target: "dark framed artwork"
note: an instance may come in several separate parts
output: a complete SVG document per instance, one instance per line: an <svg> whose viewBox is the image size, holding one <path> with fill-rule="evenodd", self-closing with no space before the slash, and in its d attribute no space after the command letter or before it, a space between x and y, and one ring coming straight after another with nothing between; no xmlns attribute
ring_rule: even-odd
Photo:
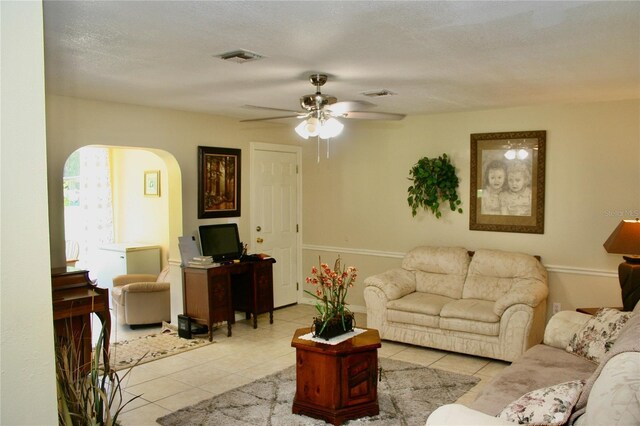
<svg viewBox="0 0 640 426"><path fill-rule="evenodd" d="M198 146L198 219L240 216L241 153L240 149L206 147Z"/></svg>
<svg viewBox="0 0 640 426"><path fill-rule="evenodd" d="M518 131L510 132L471 134L470 207L469 229L474 230L544 234L545 168L546 131Z"/></svg>

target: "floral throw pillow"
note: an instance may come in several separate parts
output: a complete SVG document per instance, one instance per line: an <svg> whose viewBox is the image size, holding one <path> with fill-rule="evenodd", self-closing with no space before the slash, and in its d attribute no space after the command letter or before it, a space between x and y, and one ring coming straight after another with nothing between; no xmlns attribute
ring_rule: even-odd
<svg viewBox="0 0 640 426"><path fill-rule="evenodd" d="M610 350L617 338L621 330L632 314L631 312L622 312L618 310L609 308L603 308L594 316L589 319L585 324L572 338L566 348L566 351L583 357L594 362L599 363L605 354Z"/></svg>
<svg viewBox="0 0 640 426"><path fill-rule="evenodd" d="M507 406L496 416L500 419L520 424L537 425L564 425L568 420L574 406L577 402L585 382L581 380L576 380L563 383L529 392Z"/></svg>

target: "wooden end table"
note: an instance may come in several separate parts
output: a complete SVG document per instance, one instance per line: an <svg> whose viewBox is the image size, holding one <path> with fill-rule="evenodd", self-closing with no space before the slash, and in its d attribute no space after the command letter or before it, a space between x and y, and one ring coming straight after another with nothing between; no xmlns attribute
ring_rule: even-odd
<svg viewBox="0 0 640 426"><path fill-rule="evenodd" d="M336 345L331 345L298 338L310 332L311 328L302 328L295 331L291 345L296 348L296 391L292 408L293 414L302 414L323 420L334 425L340 425L347 420L379 414L377 395L378 363L377 350L381 345L379 333L374 329L368 329L363 333Z"/></svg>

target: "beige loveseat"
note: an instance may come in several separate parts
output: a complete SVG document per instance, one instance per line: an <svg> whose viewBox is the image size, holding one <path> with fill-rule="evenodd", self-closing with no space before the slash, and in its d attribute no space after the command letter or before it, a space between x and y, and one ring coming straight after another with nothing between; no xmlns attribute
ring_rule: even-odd
<svg viewBox="0 0 640 426"><path fill-rule="evenodd" d="M472 255L463 247L417 247L405 255L401 267L365 279L364 295L366 306L368 327L378 329L383 339L510 361L517 359L526 349L542 341L546 316L547 272L538 259L530 255L494 250L478 250Z"/></svg>
<svg viewBox="0 0 640 426"><path fill-rule="evenodd" d="M556 417L553 422L548 418L543 423L567 422L579 426L599 426L622 425L635 426L640 424L640 304L637 304L631 317L620 330L616 339L605 336L606 332L598 333L598 339L593 339L591 324L597 319L574 311L562 311L552 317L547 326L543 343L530 348L524 355L499 373L484 386L475 400L467 406L460 404L450 404L439 407L428 417L427 426L456 425L514 425L502 417L512 408L522 416L527 416L529 423L540 422L542 416L552 415ZM566 351L575 335L587 337L610 349L596 360ZM573 396L551 391L562 383L581 379L584 384ZM615 330L612 322L600 325L601 330ZM535 392L535 397L527 397L531 392ZM594 349L583 347L586 351Z"/></svg>

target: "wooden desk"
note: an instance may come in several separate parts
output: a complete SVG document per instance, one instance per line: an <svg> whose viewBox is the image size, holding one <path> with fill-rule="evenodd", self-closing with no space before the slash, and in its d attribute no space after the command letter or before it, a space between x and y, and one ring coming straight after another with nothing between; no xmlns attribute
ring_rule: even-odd
<svg viewBox="0 0 640 426"><path fill-rule="evenodd" d="M312 328L302 328L295 331L291 345L296 348L296 391L292 408L293 414L302 414L321 419L338 426L347 420L379 414L377 391L378 365L377 349L382 346L378 330L370 329L350 339L335 345L331 345L300 339L299 337L310 332Z"/></svg>
<svg viewBox="0 0 640 426"><path fill-rule="evenodd" d="M237 263L204 269L200 268L187 267L183 268L183 300L184 314L189 317L195 322L206 325L209 329L209 340L212 341L212 323L227 321L227 336L232 336L232 325L235 321L235 311L244 311L247 319L253 318L253 328L257 328L257 316L262 313L270 312L270 323L273 323L273 264L275 260L269 259L261 261Z"/></svg>
<svg viewBox="0 0 640 426"><path fill-rule="evenodd" d="M78 351L78 362L84 372L89 370L92 355L91 320L90 314L95 313L102 322L105 336L103 354L104 365L109 366L108 359L110 328L110 319L108 290L96 286L89 278L89 272L71 267L52 268L52 293L54 330L58 339L73 339L74 344Z"/></svg>

